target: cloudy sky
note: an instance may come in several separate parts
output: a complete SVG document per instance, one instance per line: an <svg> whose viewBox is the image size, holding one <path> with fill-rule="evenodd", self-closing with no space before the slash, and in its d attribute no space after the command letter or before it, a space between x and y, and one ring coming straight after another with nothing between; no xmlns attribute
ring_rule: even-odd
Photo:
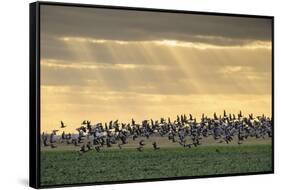
<svg viewBox="0 0 281 190"><path fill-rule="evenodd" d="M59 126L61 119L69 126L69 131L78 127L83 119L87 119L93 122L103 122L118 119L122 121L128 121L132 118L138 120L163 117L175 118L177 114L190 113L198 117L203 113L210 115L214 112L221 113L225 109L229 112L237 113L241 109L244 113L265 114L271 117L271 20L264 18L250 18L152 12L115 10L41 5L41 105L42 131L48 131Z"/></svg>

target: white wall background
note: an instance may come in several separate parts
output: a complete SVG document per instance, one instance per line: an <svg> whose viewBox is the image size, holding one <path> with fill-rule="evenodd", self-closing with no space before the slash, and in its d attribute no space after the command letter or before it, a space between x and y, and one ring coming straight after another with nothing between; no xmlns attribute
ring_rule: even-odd
<svg viewBox="0 0 281 190"><path fill-rule="evenodd" d="M28 102L29 94L28 90L29 64L29 14L29 4L30 0L26 1L18 0L1 1L0 10L0 105L0 189L28 189ZM224 189L233 190L250 188L257 190L262 189L277 188L281 185L280 150L280 132L279 128L281 123L280 116L280 102L281 90L280 85L281 77L280 58L279 54L280 50L281 18L280 4L278 0L63 0L66 2L125 6L170 9L177 9L197 11L205 11L250 14L269 15L275 16L275 148L275 166L276 171L274 175L267 175L202 179L159 182L153 182L133 184L110 185L81 187L76 189L92 189L103 190L108 189L113 190L122 188L123 190L140 189L159 189L163 190L178 189L200 189L217 190Z"/></svg>

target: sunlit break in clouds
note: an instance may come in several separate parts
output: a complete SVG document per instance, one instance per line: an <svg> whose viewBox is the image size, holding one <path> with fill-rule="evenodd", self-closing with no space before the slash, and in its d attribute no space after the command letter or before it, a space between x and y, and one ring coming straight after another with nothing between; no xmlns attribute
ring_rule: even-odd
<svg viewBox="0 0 281 190"><path fill-rule="evenodd" d="M175 118L177 114L190 113L199 118L204 113L211 116L214 112L221 113L225 110L237 114L241 109L244 114L252 113L256 115L264 114L271 117L272 63L272 43L271 28L272 20L264 18L250 18L187 14L183 14L137 11L124 11L108 9L83 8L75 7L60 7L43 5L41 11L41 131L49 131L59 125L61 120L68 124L70 131L80 126L81 121L104 122L117 119L127 122L133 118L138 121L153 118L168 117Z"/></svg>

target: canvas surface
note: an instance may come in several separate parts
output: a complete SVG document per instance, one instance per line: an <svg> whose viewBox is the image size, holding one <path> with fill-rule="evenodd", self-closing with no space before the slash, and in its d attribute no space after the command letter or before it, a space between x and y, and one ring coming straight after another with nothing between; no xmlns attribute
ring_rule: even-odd
<svg viewBox="0 0 281 190"><path fill-rule="evenodd" d="M272 19L265 17L244 17L187 13L181 13L110 9L70 6L40 5L40 25L41 109L40 182L42 186L158 179L272 172L272 154Z"/></svg>

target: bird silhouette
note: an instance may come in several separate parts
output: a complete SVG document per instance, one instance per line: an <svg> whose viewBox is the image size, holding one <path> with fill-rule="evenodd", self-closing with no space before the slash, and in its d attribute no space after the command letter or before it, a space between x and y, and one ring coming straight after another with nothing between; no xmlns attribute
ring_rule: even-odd
<svg viewBox="0 0 281 190"><path fill-rule="evenodd" d="M157 150L161 148L159 147L158 147L156 142L155 141L152 143L154 150Z"/></svg>
<svg viewBox="0 0 281 190"><path fill-rule="evenodd" d="M144 146L145 145L144 140L141 140L139 143L140 146Z"/></svg>
<svg viewBox="0 0 281 190"><path fill-rule="evenodd" d="M61 121L61 125L60 128L65 128L66 126L63 121Z"/></svg>
<svg viewBox="0 0 281 190"><path fill-rule="evenodd" d="M95 150L98 152L100 152L100 146L95 146Z"/></svg>

